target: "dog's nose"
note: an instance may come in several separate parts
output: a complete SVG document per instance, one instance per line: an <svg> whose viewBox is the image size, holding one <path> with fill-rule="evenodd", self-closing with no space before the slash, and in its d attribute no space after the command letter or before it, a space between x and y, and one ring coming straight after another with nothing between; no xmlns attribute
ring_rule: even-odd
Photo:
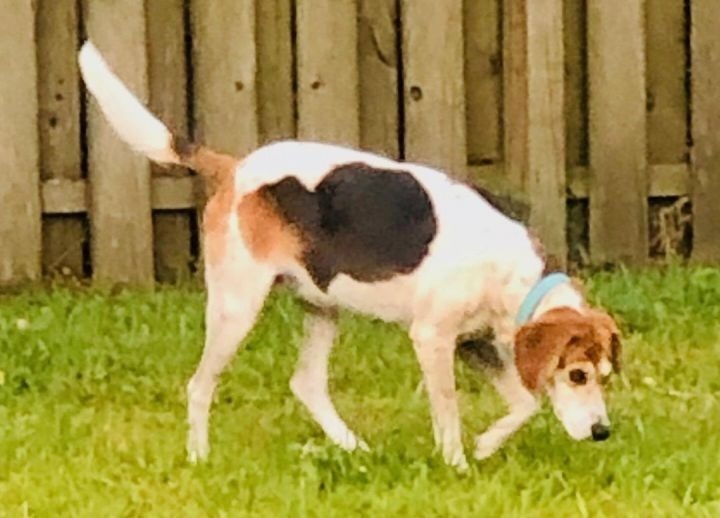
<svg viewBox="0 0 720 518"><path fill-rule="evenodd" d="M610 427L599 422L591 425L591 431L592 437L594 441L603 441L610 437Z"/></svg>

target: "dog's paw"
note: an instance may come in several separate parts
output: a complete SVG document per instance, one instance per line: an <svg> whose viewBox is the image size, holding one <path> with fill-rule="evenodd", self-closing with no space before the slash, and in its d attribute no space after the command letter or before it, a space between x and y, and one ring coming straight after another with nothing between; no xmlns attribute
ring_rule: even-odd
<svg viewBox="0 0 720 518"><path fill-rule="evenodd" d="M474 458L477 460L484 460L490 457L497 451L499 446L496 441L492 437L488 437L484 435L481 435L475 438L475 445Z"/></svg>
<svg viewBox="0 0 720 518"><path fill-rule="evenodd" d="M209 447L206 443L201 445L194 437L190 436L188 438L186 450L187 454L187 461L191 464L197 464L206 461L208 457L209 453Z"/></svg>
<svg viewBox="0 0 720 518"><path fill-rule="evenodd" d="M369 452L370 451L369 447L365 441L356 437L351 431L347 431L342 437L335 441L341 448L349 452L354 451L358 449L365 452Z"/></svg>
<svg viewBox="0 0 720 518"><path fill-rule="evenodd" d="M454 447L456 448L444 449L443 452L443 456L445 463L449 466L455 468L459 472L463 473L468 471L469 467L466 457L463 451L462 447Z"/></svg>
<svg viewBox="0 0 720 518"><path fill-rule="evenodd" d="M449 459L446 458L446 463L460 473L465 473L469 470L469 466L464 453L461 452L460 454L453 457Z"/></svg>

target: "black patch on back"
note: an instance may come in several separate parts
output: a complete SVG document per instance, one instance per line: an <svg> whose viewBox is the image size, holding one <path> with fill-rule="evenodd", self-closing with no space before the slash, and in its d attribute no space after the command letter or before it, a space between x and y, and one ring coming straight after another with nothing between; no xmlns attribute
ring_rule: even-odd
<svg viewBox="0 0 720 518"><path fill-rule="evenodd" d="M350 163L335 168L317 186L315 191L308 191L295 177L288 177L275 184L263 187L260 192L272 200L286 220L298 228L304 241L304 264L317 286L325 292L336 274L343 273L363 283L384 280L400 273L409 273L418 266L427 254L429 245L436 235L437 224L430 198L414 177L405 171L376 169L362 163Z"/></svg>

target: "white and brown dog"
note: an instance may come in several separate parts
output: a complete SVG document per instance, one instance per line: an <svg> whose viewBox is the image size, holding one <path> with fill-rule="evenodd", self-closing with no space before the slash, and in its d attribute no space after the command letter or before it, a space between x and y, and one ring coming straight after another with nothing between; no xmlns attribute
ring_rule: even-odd
<svg viewBox="0 0 720 518"><path fill-rule="evenodd" d="M495 385L511 410L476 439L475 458L489 457L538 410L540 395L547 393L561 422L573 439L606 439L610 430L601 384L617 364L620 346L618 329L608 314L589 308L565 275L543 276L545 264L525 226L503 215L477 191L434 169L333 145L293 141L269 144L239 159L179 140L130 93L89 42L80 51L80 66L85 83L114 129L130 146L156 162L189 166L215 186L205 209L203 227L205 274L208 292L205 347L198 368L188 384L188 452L191 460L207 457L209 409L218 378L253 325L277 277L291 278L299 295L316 308L306 315L305 336L290 387L332 441L349 450L367 447L338 415L328 394L328 360L337 329L331 311L338 306L408 326L430 401L434 436L447 464L465 468L453 364L457 342L464 352L488 365ZM492 330L492 343L473 341L473 332Z"/></svg>

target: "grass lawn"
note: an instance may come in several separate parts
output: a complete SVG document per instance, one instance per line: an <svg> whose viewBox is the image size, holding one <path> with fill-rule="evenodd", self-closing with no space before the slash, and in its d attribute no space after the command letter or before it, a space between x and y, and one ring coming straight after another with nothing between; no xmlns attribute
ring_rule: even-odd
<svg viewBox="0 0 720 518"><path fill-rule="evenodd" d="M371 447L371 453L347 454L330 445L288 389L301 327L302 309L286 292L274 295L260 324L221 381L211 422L211 454L209 463L194 468L185 462L185 385L199 358L203 335L203 293L197 288L162 288L153 294L134 292L107 293L66 288L0 296L0 516L408 516L720 516L720 271L671 267L664 270L595 274L586 281L593 298L619 316L626 335L623 374L611 381L609 403L614 428L611 440L601 444L571 442L548 407L489 461L472 463L469 475L456 475L433 452L427 397L418 388L420 373L407 338L397 327L343 315L341 339L332 360L331 389L340 412ZM503 407L489 384L460 364L457 369L467 453L473 436L503 414Z"/></svg>

